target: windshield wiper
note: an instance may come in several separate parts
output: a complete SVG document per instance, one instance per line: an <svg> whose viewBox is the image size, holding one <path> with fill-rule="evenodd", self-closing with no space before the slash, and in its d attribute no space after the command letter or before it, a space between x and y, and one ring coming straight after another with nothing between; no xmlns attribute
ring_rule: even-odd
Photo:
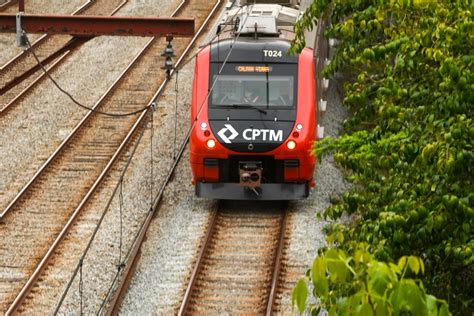
<svg viewBox="0 0 474 316"><path fill-rule="evenodd" d="M235 108L251 108L256 110L260 112L260 113L267 114L267 111L257 106L248 104L234 104L230 105L226 105Z"/></svg>

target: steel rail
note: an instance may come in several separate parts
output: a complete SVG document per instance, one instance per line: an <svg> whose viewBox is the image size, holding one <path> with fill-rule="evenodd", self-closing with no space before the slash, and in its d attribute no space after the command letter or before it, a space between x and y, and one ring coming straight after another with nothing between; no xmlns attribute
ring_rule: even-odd
<svg viewBox="0 0 474 316"><path fill-rule="evenodd" d="M211 236L215 226L219 205L213 213L210 220L204 239L202 246L199 252L197 261L191 274L187 289L186 289L184 297L178 313L179 316L183 316L188 308L191 297L192 292L204 258L206 251L208 248L209 241L211 240Z"/></svg>
<svg viewBox="0 0 474 316"><path fill-rule="evenodd" d="M7 9L9 7L17 2L17 0L7 0L7 1L1 4L0 5L0 12Z"/></svg>
<svg viewBox="0 0 474 316"><path fill-rule="evenodd" d="M9 67L14 63L19 62L18 59L28 54L28 50L24 50L11 59L6 63L0 67L0 70L4 70L5 68ZM89 1L85 3L80 7L74 11L71 15L76 15L81 13L88 8L94 3L98 0L89 0ZM32 47L34 48L40 44L51 35L45 34L43 34L43 35L32 43ZM124 4L119 4L120 9L123 5ZM129 0L125 0L125 2L127 1ZM116 11L112 12L115 13Z"/></svg>
<svg viewBox="0 0 474 316"><path fill-rule="evenodd" d="M45 66L52 62L62 55L66 52L74 49L81 45L85 42L91 39L91 37L79 37L81 38L74 37L64 45L58 49L41 61L42 65ZM18 76L15 77L4 85L4 86L0 88L0 95L2 95L10 90L16 86L41 69L41 67L39 64L35 64L35 65L24 72ZM41 76L45 75L43 73Z"/></svg>
<svg viewBox="0 0 474 316"><path fill-rule="evenodd" d="M268 298L266 311L266 315L269 316L273 314L273 307L277 292L279 278L281 267L281 261L283 256L283 252L285 239L285 232L287 224L287 210L284 209L280 222L279 240L275 256L273 274L272 273L271 289ZM182 302L178 314L180 316L184 316L189 306L190 301L195 283L202 265L211 237L212 233L214 230L214 225L216 221L218 210L216 210L212 215L202 246L199 252L197 260L193 270Z"/></svg>
<svg viewBox="0 0 474 316"><path fill-rule="evenodd" d="M93 110L88 112L60 145L53 153L44 163L40 168L30 180L15 197L10 203L2 212L0 215L0 221L4 218L18 201L38 178L50 164L59 154L85 124L94 113L94 110L99 107L104 101L113 91L116 87L128 73L136 62L140 59L141 55L149 48L155 39L156 38L151 38L147 43L139 52L130 63L102 96L96 103L92 108Z"/></svg>
<svg viewBox="0 0 474 316"><path fill-rule="evenodd" d="M154 202L152 209L148 214L134 243L127 258L123 276L113 297L107 313L107 315L113 315L117 314L122 300L128 287L128 285L131 280L132 274L138 262L138 254L152 219L158 212L160 203L165 189L170 181L177 166L183 154L190 136L190 134L188 134L183 142L173 163ZM209 22L213 14L217 11L223 0L218 0L207 17L177 61L174 68L178 68L184 60L185 57ZM171 78L166 78L159 88L149 104L151 104L157 100L164 91L164 89L169 82ZM174 74L175 70L173 69L170 74L170 77Z"/></svg>
<svg viewBox="0 0 474 316"><path fill-rule="evenodd" d="M50 164L66 146L93 114L93 111L89 111L76 126L73 130L63 141L60 145L43 164L28 182L8 205L0 214L0 221L6 216L18 201ZM127 67L122 72L92 108L94 110L101 105L104 100L109 96L119 83L131 69L141 56L151 45L156 38L151 38L141 50L136 55ZM113 13L117 12L129 0L124 0ZM0 115L6 108L5 106L0 112ZM183 0L180 5L180 8L185 1Z"/></svg>
<svg viewBox="0 0 474 316"><path fill-rule="evenodd" d="M80 213L86 204L97 189L112 167L135 134L142 120L136 122L116 151L92 186L76 208L66 224L54 241L28 280L7 311L5 315L11 315L16 312L18 308L24 300L31 290L33 286L53 255L57 248L72 226Z"/></svg>
<svg viewBox="0 0 474 316"><path fill-rule="evenodd" d="M15 313L30 291L39 276L44 269L60 243L69 230L84 206L98 187L131 139L132 138L146 113L144 111L129 132L92 186L76 208L66 224L39 263L35 270L7 310L6 315L10 315ZM0 220L4 217L44 171L66 146L94 113L93 111L89 111L74 129L43 165L34 176L9 205L1 215ZM93 106L93 110L100 106L102 103L122 80L144 53L149 49L156 38L151 38L135 57L132 61L95 105Z"/></svg>
<svg viewBox="0 0 474 316"><path fill-rule="evenodd" d="M285 240L285 233L287 224L287 220L288 216L287 215L288 211L284 209L280 225L280 234L278 246L274 262L274 268L272 277L271 288L270 292L266 311L266 315L269 316L273 314L273 308L277 292L278 286L281 267L281 261L283 256L283 252Z"/></svg>
<svg viewBox="0 0 474 316"><path fill-rule="evenodd" d="M37 267L6 312L6 316L14 313L25 299L41 273L44 269L60 243L71 227L82 209L98 187L112 166L116 161L137 131L139 127L143 122L150 110L150 108L143 111L109 162L75 210L66 224L46 253ZM127 68L97 103L93 109L100 105L126 73L144 52L149 48L156 38L151 38L143 49L139 53ZM211 15L214 13L221 1L219 0L203 24L184 51L177 64L181 62L202 31L209 20ZM89 111L68 137L60 146L62 149L76 133L79 128L84 124L94 111ZM171 80L167 77L149 103L149 105L154 102L162 93L166 84ZM60 150L58 148L48 160L48 165L56 157ZM187 0L183 0L173 14L174 15L181 10ZM41 169L37 172L36 178L41 174L46 167L46 162ZM27 186L30 187L33 182L33 178L24 188L20 193L23 195ZM171 172L167 178L166 184L171 177ZM145 229L141 238L140 245L144 237ZM160 192L160 196L164 193L164 187ZM179 158L184 151L184 147L180 152ZM151 220L151 216L148 220L148 227ZM176 167L178 159L176 159L174 168ZM0 219L7 213L4 211ZM18 201L19 195L17 198L13 201ZM6 208L11 210L11 207ZM157 205L159 201L154 204Z"/></svg>

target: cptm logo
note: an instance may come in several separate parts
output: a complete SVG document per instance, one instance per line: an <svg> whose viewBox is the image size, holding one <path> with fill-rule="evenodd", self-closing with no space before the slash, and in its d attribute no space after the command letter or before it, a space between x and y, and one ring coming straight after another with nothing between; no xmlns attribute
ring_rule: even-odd
<svg viewBox="0 0 474 316"><path fill-rule="evenodd" d="M226 143L228 144L232 142L230 141L234 139L240 134L229 124L224 124L225 127L221 129L218 133L219 137ZM226 135L225 135L227 131L231 131L231 135L227 137Z"/></svg>
<svg viewBox="0 0 474 316"><path fill-rule="evenodd" d="M283 130L256 129L249 128L243 131L242 136L245 140L252 141L259 140L261 141L280 142L283 140ZM239 134L230 124L225 124L223 128L217 133L224 143L230 144ZM228 131L231 132L229 136L226 135Z"/></svg>

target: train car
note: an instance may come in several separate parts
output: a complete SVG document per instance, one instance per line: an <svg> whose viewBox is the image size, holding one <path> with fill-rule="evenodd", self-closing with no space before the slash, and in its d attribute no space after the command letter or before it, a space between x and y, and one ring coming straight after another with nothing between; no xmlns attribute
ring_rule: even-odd
<svg viewBox="0 0 474 316"><path fill-rule="evenodd" d="M288 55L293 35L293 26L300 15L300 10L276 4L249 4L227 10L217 29L218 36L200 50L196 58L192 96L191 122L194 126L190 138L190 158L196 195L204 198L243 200L294 200L306 198L314 185L313 176L316 160L309 152L317 136L317 116L314 54L312 49L307 47L298 55Z"/></svg>

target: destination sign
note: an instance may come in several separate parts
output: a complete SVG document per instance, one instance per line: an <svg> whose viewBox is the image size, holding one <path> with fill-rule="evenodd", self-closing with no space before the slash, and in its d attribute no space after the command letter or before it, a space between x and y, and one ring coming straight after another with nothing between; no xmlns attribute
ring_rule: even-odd
<svg viewBox="0 0 474 316"><path fill-rule="evenodd" d="M238 72L250 72L267 73L272 71L272 67L268 66L259 66L243 65L239 65L241 66L236 66L235 69Z"/></svg>

